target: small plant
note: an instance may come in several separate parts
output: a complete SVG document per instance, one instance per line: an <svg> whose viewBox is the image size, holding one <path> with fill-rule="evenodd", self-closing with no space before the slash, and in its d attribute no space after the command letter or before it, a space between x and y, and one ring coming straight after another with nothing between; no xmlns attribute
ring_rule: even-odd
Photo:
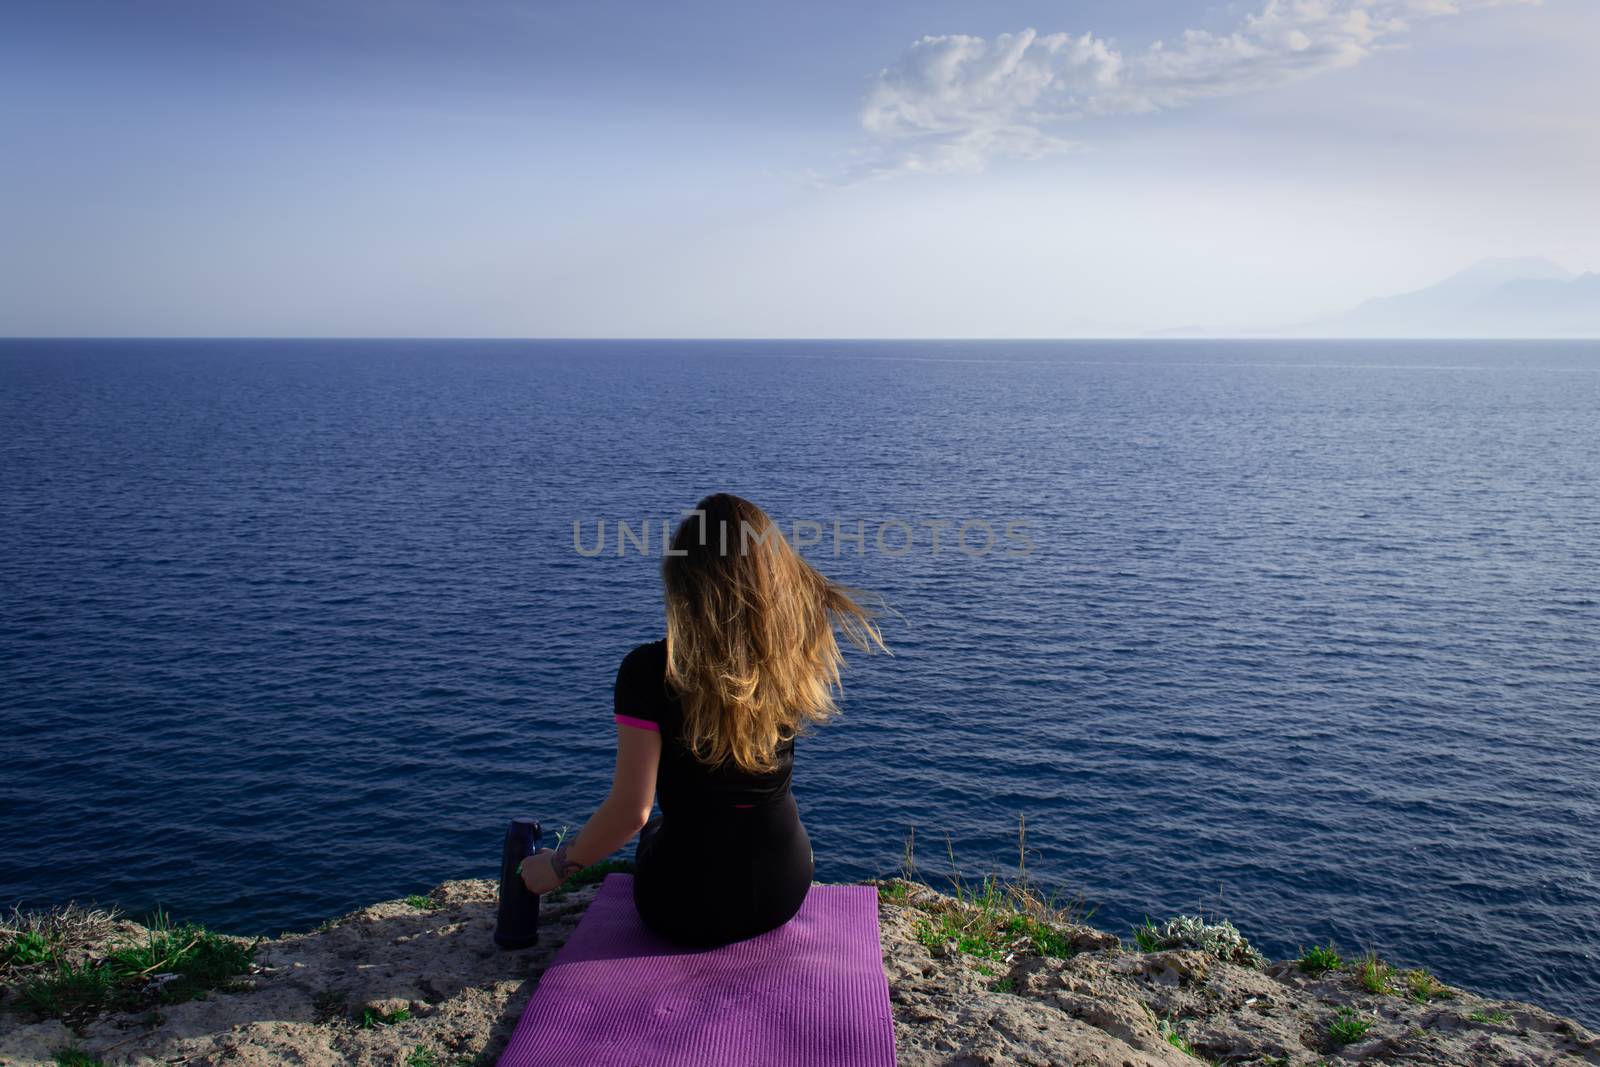
<svg viewBox="0 0 1600 1067"><path fill-rule="evenodd" d="M1075 948L1070 939L1059 929L1025 915L1018 914L1005 919L1001 924L1001 930L1036 950L1040 955L1055 958L1068 958L1074 954Z"/></svg>
<svg viewBox="0 0 1600 1067"><path fill-rule="evenodd" d="M1383 994L1391 991L1391 985L1394 975L1393 968L1381 960L1374 951L1369 950L1355 968L1355 980L1360 987L1371 994Z"/></svg>
<svg viewBox="0 0 1600 1067"><path fill-rule="evenodd" d="M391 1026L412 1018L408 1008L400 1007L391 1012L382 1012L371 1007L367 1007L362 1010L359 1026L364 1029L371 1029L381 1026Z"/></svg>
<svg viewBox="0 0 1600 1067"><path fill-rule="evenodd" d="M1043 894L1026 880L1024 863L1026 856L1025 821L1019 821L1019 877L1013 880L989 875L974 884L964 879L957 868L951 844L946 838L951 870L951 889L946 893L914 893L921 884L904 879L879 887L880 899L897 900L919 913L912 922L913 939L937 954L956 953L979 957L983 961L1008 959L1015 954L1066 958L1076 953L1086 932L1076 929L1082 910L1081 899L1059 904L1056 893ZM915 871L914 833L908 835L904 871ZM976 964L982 973L993 973L981 963Z"/></svg>
<svg viewBox="0 0 1600 1067"><path fill-rule="evenodd" d="M1500 1009L1495 1009L1488 1012L1480 1011L1473 1012L1469 1017L1472 1021L1480 1023L1507 1024L1511 1018L1510 1014Z"/></svg>
<svg viewBox="0 0 1600 1067"><path fill-rule="evenodd" d="M1406 971L1402 976L1403 985L1407 996L1418 1003L1427 1003L1440 999L1449 999L1453 994L1427 970L1418 968Z"/></svg>
<svg viewBox="0 0 1600 1067"><path fill-rule="evenodd" d="M406 1067L439 1067L439 1062L435 1053L423 1046L419 1045L414 1048L408 1056L405 1062Z"/></svg>
<svg viewBox="0 0 1600 1067"><path fill-rule="evenodd" d="M331 989L318 992L312 998L315 1022L326 1023L346 1016L348 995L344 991Z"/></svg>
<svg viewBox="0 0 1600 1067"><path fill-rule="evenodd" d="M1328 1036L1330 1041L1338 1045L1350 1044L1365 1036L1371 1029L1372 1023L1368 1020L1359 1017L1353 1009L1346 1007L1340 1009L1335 1018L1328 1025Z"/></svg>
<svg viewBox="0 0 1600 1067"><path fill-rule="evenodd" d="M82 1050L69 1048L57 1051L54 1055L53 1060L57 1067L102 1067L102 1061Z"/></svg>
<svg viewBox="0 0 1600 1067"><path fill-rule="evenodd" d="M910 885L904 881L896 881L878 886L878 896L881 901L885 900L897 904L903 904L910 896Z"/></svg>
<svg viewBox="0 0 1600 1067"><path fill-rule="evenodd" d="M1297 962L1299 970L1313 976L1320 976L1343 966L1343 959L1331 944L1327 946L1316 946L1303 950Z"/></svg>
<svg viewBox="0 0 1600 1067"><path fill-rule="evenodd" d="M426 895L411 895L404 898L404 902L411 907L421 910L436 910L440 905L430 897Z"/></svg>
<svg viewBox="0 0 1600 1067"><path fill-rule="evenodd" d="M209 990L228 988L235 977L248 972L259 938L248 944L213 933L196 924L189 923L174 928L165 912L157 911L152 919L145 942L117 949L107 956L105 962L113 980L123 993L132 993L158 973L163 976L156 995L158 1003L175 1003L204 998Z"/></svg>
<svg viewBox="0 0 1600 1067"><path fill-rule="evenodd" d="M42 1016L49 1017L63 1017L72 1014L91 1011L107 998L112 987L110 971L91 962L78 963L63 963L54 973L28 979L20 986L19 995L24 1004Z"/></svg>
<svg viewBox="0 0 1600 1067"><path fill-rule="evenodd" d="M554 900L559 899L577 888L601 882L608 873L632 873L636 867L630 860L608 859L584 868L571 875L568 879L545 895L546 899Z"/></svg>
<svg viewBox="0 0 1600 1067"><path fill-rule="evenodd" d="M1014 993L1016 990L1016 980L1009 976L998 980L993 986L994 990L1004 993Z"/></svg>
<svg viewBox="0 0 1600 1067"><path fill-rule="evenodd" d="M1199 1054L1191 1043L1176 1030L1169 1019L1161 1019L1159 1023L1159 1031L1168 1044L1189 1056L1199 1058Z"/></svg>
<svg viewBox="0 0 1600 1067"><path fill-rule="evenodd" d="M53 950L49 937L43 931L29 930L17 934L0 949L0 961L19 966L27 966L44 962L52 956Z"/></svg>
<svg viewBox="0 0 1600 1067"><path fill-rule="evenodd" d="M945 913L933 918L919 918L913 925L914 935L919 942L932 951L953 950L957 952L992 959L999 958L1002 954L1000 944L986 931L980 927L962 921L962 917L952 913Z"/></svg>
<svg viewBox="0 0 1600 1067"><path fill-rule="evenodd" d="M958 901L991 910L1005 909L1033 917L1052 924L1086 923L1094 911L1081 895L1063 900L1058 889L1043 895L1028 879L1026 872L1026 840L1025 817L1019 817L1018 842L1018 876L1013 879L990 875L981 879L977 885L969 885L960 872L954 856L952 838L946 833L946 849L950 870L948 894ZM907 870L916 872L913 831L907 840L907 853L902 866ZM919 879L908 877L908 881L926 883Z"/></svg>
<svg viewBox="0 0 1600 1067"><path fill-rule="evenodd" d="M1257 967L1265 966L1266 960L1230 922L1207 923L1201 918L1181 915L1158 926L1147 920L1133 931L1135 940L1140 950L1148 952L1182 948L1200 949L1221 960Z"/></svg>

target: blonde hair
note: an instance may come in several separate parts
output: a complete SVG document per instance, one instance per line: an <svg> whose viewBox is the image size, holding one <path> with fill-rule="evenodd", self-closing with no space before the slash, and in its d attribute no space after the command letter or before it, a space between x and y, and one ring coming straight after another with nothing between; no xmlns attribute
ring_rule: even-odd
<svg viewBox="0 0 1600 1067"><path fill-rule="evenodd" d="M858 603L862 591L834 584L810 566L784 538L778 526L755 504L731 494L716 494L703 499L677 529L662 564L667 620L667 680L681 698L684 744L700 761L717 767L730 761L750 774L776 770L776 748L838 712L833 696L840 687L843 659L834 632L836 626L861 650L886 649L872 611Z"/></svg>

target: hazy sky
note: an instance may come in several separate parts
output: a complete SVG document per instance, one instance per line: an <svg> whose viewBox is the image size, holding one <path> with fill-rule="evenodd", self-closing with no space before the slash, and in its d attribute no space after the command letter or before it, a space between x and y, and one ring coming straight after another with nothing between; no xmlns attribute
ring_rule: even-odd
<svg viewBox="0 0 1600 1067"><path fill-rule="evenodd" d="M1144 0L617 3L606 0L280 0L276 3L7 1L0 9L0 334L603 336L1074 336L1290 322L1433 281L1484 256L1545 256L1575 270L1600 270L1600 6L1593 0L1293 0L1211 5Z"/></svg>

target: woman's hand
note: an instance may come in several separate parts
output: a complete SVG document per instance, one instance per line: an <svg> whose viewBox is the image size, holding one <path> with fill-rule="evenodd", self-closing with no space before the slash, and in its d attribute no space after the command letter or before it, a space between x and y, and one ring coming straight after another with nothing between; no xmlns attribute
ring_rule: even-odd
<svg viewBox="0 0 1600 1067"><path fill-rule="evenodd" d="M562 881L554 872L550 860L554 850L547 848L541 848L523 860L520 867L523 884L532 893L543 894L554 890Z"/></svg>

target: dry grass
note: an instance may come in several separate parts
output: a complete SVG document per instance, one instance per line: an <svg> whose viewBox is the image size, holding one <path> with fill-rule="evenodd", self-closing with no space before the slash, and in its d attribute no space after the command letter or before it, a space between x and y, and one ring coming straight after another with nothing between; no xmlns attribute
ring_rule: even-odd
<svg viewBox="0 0 1600 1067"><path fill-rule="evenodd" d="M107 941L117 931L122 913L116 909L91 908L74 903L44 909L23 909L15 905L8 916L0 920L0 978L8 981L41 970L51 959L72 958L87 955L90 949Z"/></svg>
<svg viewBox="0 0 1600 1067"><path fill-rule="evenodd" d="M881 897L889 902L907 904L923 913L913 924L916 939L932 950L1002 960L1018 955L1070 956L1075 950L1074 927L1082 926L1088 915L1081 895L1062 900L1056 891L1047 893L1027 880L1026 818L1019 819L1018 840L1019 851L1018 872L1014 878L986 874L974 884L963 876L956 862L950 837L946 836L946 852L950 866L948 894L922 879L916 860L914 830L906 837L901 878L878 882Z"/></svg>

